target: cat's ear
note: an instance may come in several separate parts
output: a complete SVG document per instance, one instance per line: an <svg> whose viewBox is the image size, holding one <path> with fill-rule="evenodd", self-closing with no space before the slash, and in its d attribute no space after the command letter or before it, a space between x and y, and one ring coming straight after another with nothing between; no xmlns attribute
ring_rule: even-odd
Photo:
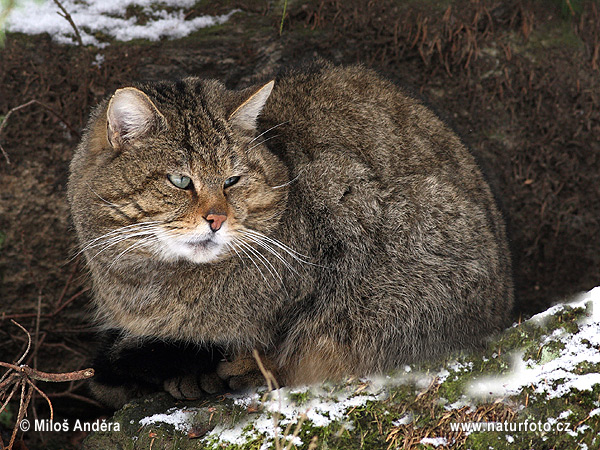
<svg viewBox="0 0 600 450"><path fill-rule="evenodd" d="M126 87L116 91L109 102L107 110L107 134L108 140L111 146L117 149L122 147L124 143L140 137L158 125L164 123L165 119L148 96L140 90L132 87Z"/></svg>
<svg viewBox="0 0 600 450"><path fill-rule="evenodd" d="M249 97L231 113L228 119L232 125L236 126L246 131L252 131L256 129L256 122L259 115L272 91L274 85L274 81L270 81L255 92Z"/></svg>

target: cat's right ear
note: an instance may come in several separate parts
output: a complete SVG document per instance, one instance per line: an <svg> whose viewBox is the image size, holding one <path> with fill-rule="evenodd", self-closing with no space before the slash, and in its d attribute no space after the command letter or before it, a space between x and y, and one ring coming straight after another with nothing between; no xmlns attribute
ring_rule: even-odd
<svg viewBox="0 0 600 450"><path fill-rule="evenodd" d="M270 81L253 93L240 105L231 113L228 120L235 126L245 131L255 131L257 119L266 102L270 95L274 85L274 81Z"/></svg>
<svg viewBox="0 0 600 450"><path fill-rule="evenodd" d="M140 90L132 87L126 87L116 91L109 102L107 110L107 137L111 146L116 149L121 149L124 144L142 136L154 128L165 122L165 118L146 94Z"/></svg>

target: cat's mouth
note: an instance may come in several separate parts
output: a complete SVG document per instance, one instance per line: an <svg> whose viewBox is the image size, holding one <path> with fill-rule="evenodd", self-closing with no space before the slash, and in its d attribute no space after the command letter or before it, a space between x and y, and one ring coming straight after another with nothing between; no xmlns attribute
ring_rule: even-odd
<svg viewBox="0 0 600 450"><path fill-rule="evenodd" d="M158 236L160 242L162 242L160 255L165 259L171 261L175 260L186 259L195 263L203 263L212 262L218 259L227 243L227 239L225 235L219 235L219 233L190 236L181 236L176 237L163 234Z"/></svg>
<svg viewBox="0 0 600 450"><path fill-rule="evenodd" d="M198 239L190 240L183 243L195 251L204 251L212 249L218 245L216 242L209 238L210 239Z"/></svg>

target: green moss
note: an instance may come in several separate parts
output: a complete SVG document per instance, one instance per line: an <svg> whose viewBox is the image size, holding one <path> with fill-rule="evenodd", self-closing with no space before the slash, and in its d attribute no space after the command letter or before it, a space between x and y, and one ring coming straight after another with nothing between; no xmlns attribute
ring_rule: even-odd
<svg viewBox="0 0 600 450"><path fill-rule="evenodd" d="M600 386L591 391L573 391L565 398L558 398L548 399L534 393L530 388L525 388L523 395L529 394L528 406L508 426L508 431L473 432L468 438L465 444L465 448L486 448L491 447L497 450L520 448L578 448L578 443L586 443L589 448L597 448L597 443L592 442L597 438L600 428L600 416L589 417L590 410L596 407L592 398L598 399L598 393ZM581 429L577 436L572 436L568 431L575 432L583 424L590 428ZM567 417L559 418L567 410L571 412Z"/></svg>
<svg viewBox="0 0 600 450"><path fill-rule="evenodd" d="M559 357L561 352L565 348L565 344L560 341L549 341L543 345L533 346L535 345L530 346L523 354L523 361L531 360L539 364L544 364Z"/></svg>
<svg viewBox="0 0 600 450"><path fill-rule="evenodd" d="M583 6L586 2L589 3L589 0L543 0L543 3L553 5L560 14L560 15L563 20L570 20L578 18L581 14L583 10Z"/></svg>
<svg viewBox="0 0 600 450"><path fill-rule="evenodd" d="M534 29L529 38L529 45L536 50L546 50L552 48L561 48L567 50L583 50L584 44L580 37L575 33L573 24L570 22L563 22L547 24L539 29Z"/></svg>
<svg viewBox="0 0 600 450"><path fill-rule="evenodd" d="M309 391L307 389L306 391L300 392L293 392L289 394L289 398L298 405L300 405L304 404L312 397Z"/></svg>
<svg viewBox="0 0 600 450"><path fill-rule="evenodd" d="M15 419L15 414L13 411L12 405L8 404L0 414L0 427L4 427L8 430L13 428Z"/></svg>

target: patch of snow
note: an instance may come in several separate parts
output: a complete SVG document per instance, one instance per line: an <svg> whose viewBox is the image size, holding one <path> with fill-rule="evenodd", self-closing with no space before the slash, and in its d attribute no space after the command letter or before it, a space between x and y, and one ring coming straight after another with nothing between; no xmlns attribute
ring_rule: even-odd
<svg viewBox="0 0 600 450"><path fill-rule="evenodd" d="M225 443L240 446L247 442L247 436L245 432L245 428L248 424L248 422L242 422L231 428L224 427L223 425L217 425L210 433L207 437L211 435L217 436L220 443Z"/></svg>
<svg viewBox="0 0 600 450"><path fill-rule="evenodd" d="M235 444L239 445L252 439L262 436L264 440L261 448L271 448L275 439L286 439L294 445L298 446L302 445L301 439L292 435L284 436L285 430L289 424L292 431L302 416L314 427L325 427L334 422L343 422L349 410L353 408L362 406L369 401L376 401L383 398L381 391L371 386L358 394L354 392L345 392L332 395L318 388L311 388L311 395L315 397L300 406L292 400L291 394L307 392L308 387L296 388L282 388L271 392L263 402L256 393L248 400L238 397L233 401L239 405L247 405L258 403L267 414L249 418L232 429L225 429L219 426L214 429L204 438L205 442L215 444Z"/></svg>
<svg viewBox="0 0 600 450"><path fill-rule="evenodd" d="M96 54L95 59L92 63L92 67L93 66L100 68L104 62L105 60L105 56L101 54Z"/></svg>
<svg viewBox="0 0 600 450"><path fill-rule="evenodd" d="M420 443L423 444L429 444L434 446L435 447L448 445L447 439L443 437L438 437L436 438L425 438L421 439Z"/></svg>
<svg viewBox="0 0 600 450"><path fill-rule="evenodd" d="M457 401L453 403L448 405L444 405L444 409L447 410L451 410L460 409L466 406L470 406L472 410L472 403L468 400L466 396L462 395Z"/></svg>
<svg viewBox="0 0 600 450"><path fill-rule="evenodd" d="M592 417L598 415L600 415L600 408L597 408L595 409L591 411L590 410L589 416Z"/></svg>
<svg viewBox="0 0 600 450"><path fill-rule="evenodd" d="M573 414L571 410L566 410L562 412L561 413L558 417L559 420L562 420L567 418L571 415Z"/></svg>
<svg viewBox="0 0 600 450"><path fill-rule="evenodd" d="M410 411L403 416L399 419L392 422L392 425L398 427L396 426L406 425L413 422L413 415Z"/></svg>
<svg viewBox="0 0 600 450"><path fill-rule="evenodd" d="M443 383L448 377L450 374L450 372L446 369L445 368L438 372L439 382L439 383Z"/></svg>
<svg viewBox="0 0 600 450"><path fill-rule="evenodd" d="M62 0L62 5L70 15L80 34L84 45L102 46L94 35L99 32L121 41L128 41L134 39L147 39L153 41L165 38L181 38L199 29L225 23L237 9L221 16L201 16L187 20L184 8L190 8L195 4L195 0L170 0L164 3L153 0L106 0L102 1L84 0ZM57 13L61 12L52 0L20 0L8 16L5 28L10 32L19 32L27 34L49 33L58 43L71 44L76 43L73 29L66 19ZM138 22L135 16L125 19L128 7L139 7L148 18L143 24ZM168 4L169 11L159 9Z"/></svg>
<svg viewBox="0 0 600 450"><path fill-rule="evenodd" d="M568 302L555 305L548 309L531 317L528 321L529 321L539 326L543 326L549 317L556 314L564 309L565 305L573 308L585 308L590 301L592 307L591 314L581 323L586 324L591 322L598 323L600 322L600 285L587 292L578 295Z"/></svg>
<svg viewBox="0 0 600 450"><path fill-rule="evenodd" d="M600 288L596 288L568 304L571 307L587 307L589 315L579 322L579 329L577 333L570 335L560 332L553 333L545 339L543 343L554 341L564 344L564 349L560 350L556 358L543 363L538 363L531 360L523 361L523 352L516 352L513 356L511 373L501 376L484 377L474 381L469 388L469 394L475 397L516 395L526 386L532 386L536 393L545 394L549 399L563 396L573 389L582 391L592 389L594 385L600 384L600 373L578 374L577 369L580 364L600 364L600 314ZM538 324L547 320L550 314L564 310L565 305L554 305L548 310L529 319Z"/></svg>
<svg viewBox="0 0 600 450"><path fill-rule="evenodd" d="M143 418L138 423L143 426L152 425L158 423L163 423L172 425L176 431L187 432L191 429L193 424L192 421L196 414L196 411L191 409L186 409L170 408L167 413L157 414Z"/></svg>

